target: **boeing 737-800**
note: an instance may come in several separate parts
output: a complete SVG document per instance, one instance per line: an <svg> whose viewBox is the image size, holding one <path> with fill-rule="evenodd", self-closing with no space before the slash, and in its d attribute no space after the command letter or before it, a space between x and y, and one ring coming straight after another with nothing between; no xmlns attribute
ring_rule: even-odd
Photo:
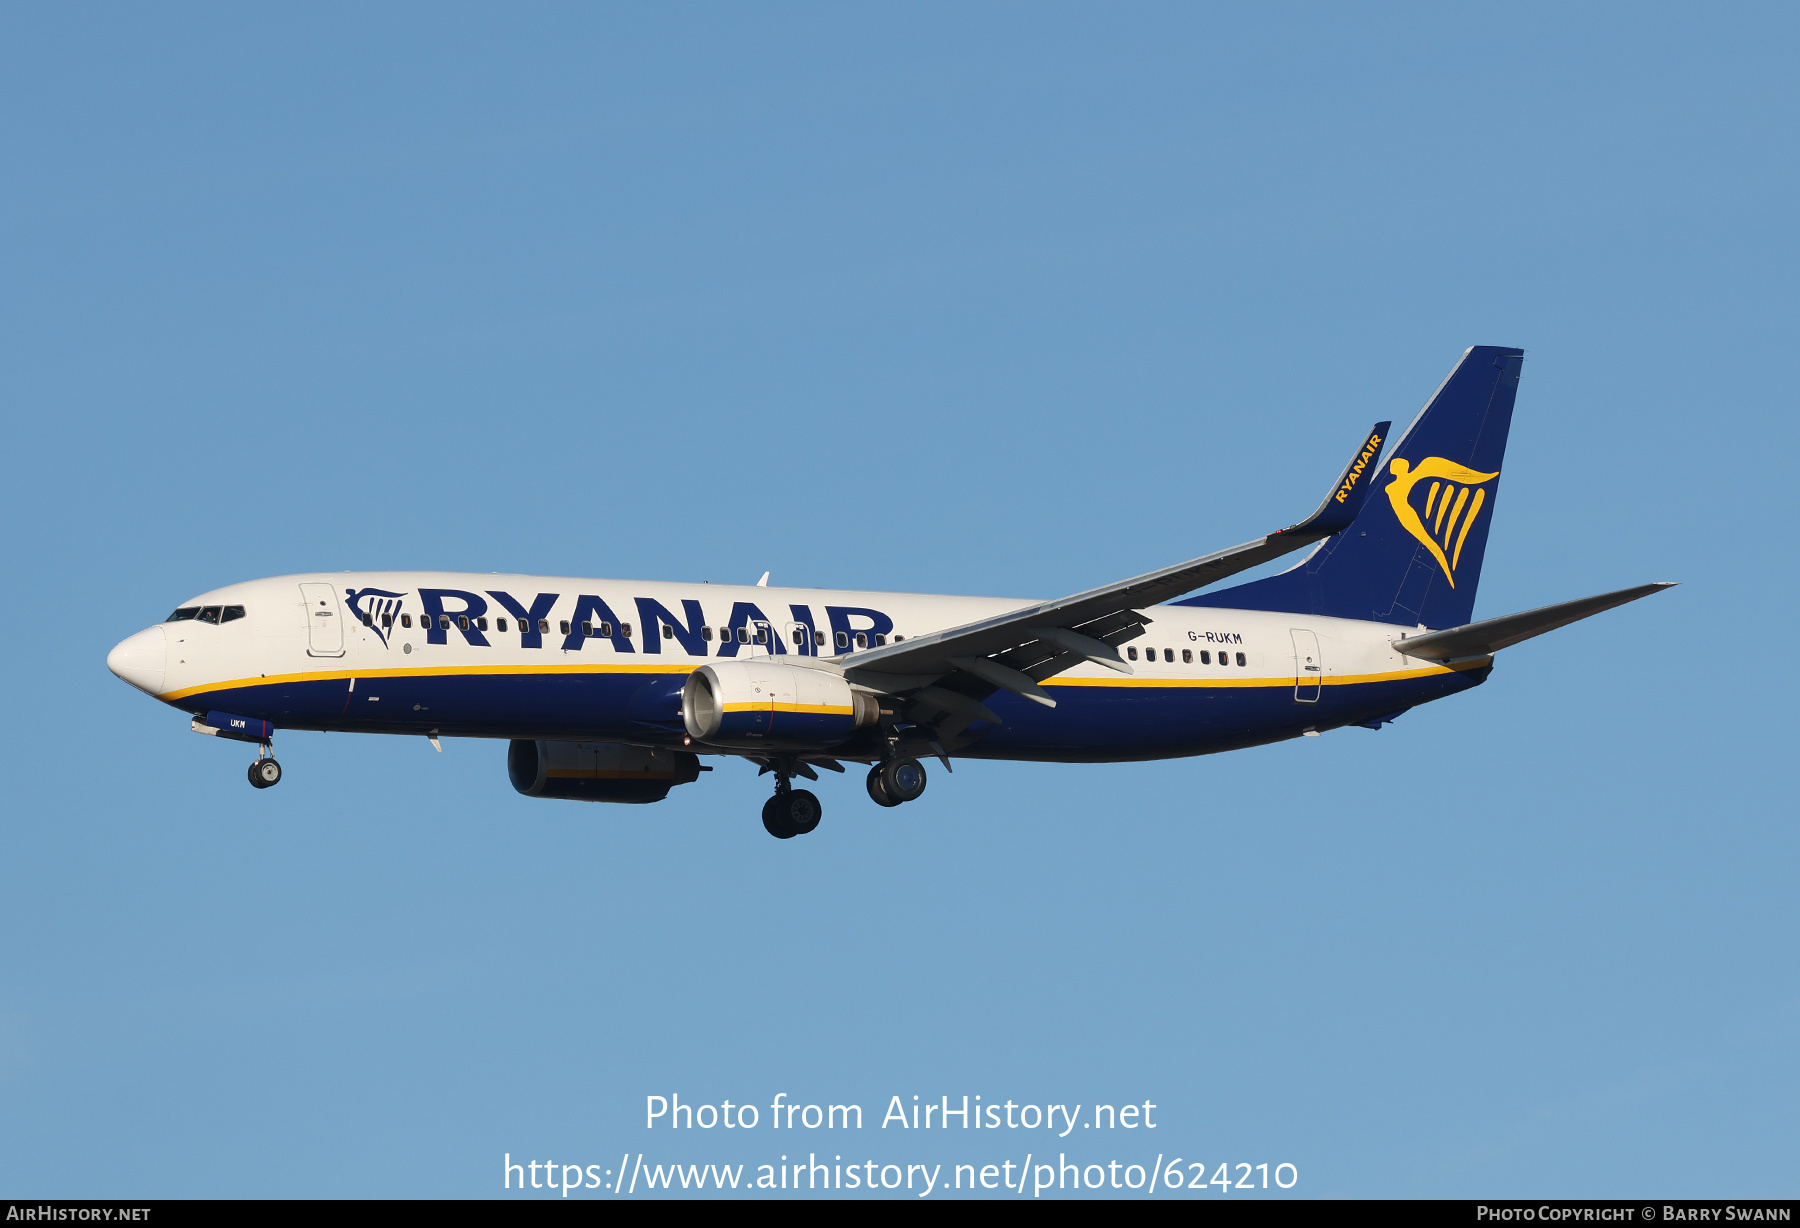
<svg viewBox="0 0 1800 1228"><path fill-rule="evenodd" d="M1485 683L1500 649L1669 586L1650 584L1500 618L1471 621L1522 363L1520 349L1471 347L1383 460L1389 423L1367 432L1317 511L1294 526L1233 548L1055 601L488 574L369 572L288 576L229 585L184 601L165 621L124 639L106 659L117 676L190 717L193 731L257 745L249 782L264 789L282 779L271 741L278 728L507 740L510 782L528 797L645 804L698 777L702 755L749 761L775 777L762 822L780 839L814 830L821 803L792 780L868 764L867 792L881 806L916 800L927 785L922 760L1132 761L1214 753L1355 726L1377 729L1414 707ZM1175 599L1306 546L1313 550L1291 570L1224 591Z"/></svg>

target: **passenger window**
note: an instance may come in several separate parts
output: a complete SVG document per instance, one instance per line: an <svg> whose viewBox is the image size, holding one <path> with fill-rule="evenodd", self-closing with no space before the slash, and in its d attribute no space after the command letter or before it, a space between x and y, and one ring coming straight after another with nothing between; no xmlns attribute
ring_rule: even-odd
<svg viewBox="0 0 1800 1228"><path fill-rule="evenodd" d="M731 627L721 627L719 630L720 643L730 642L734 636Z"/></svg>
<svg viewBox="0 0 1800 1228"><path fill-rule="evenodd" d="M1207 650L1201 650L1200 655L1201 664L1211 665L1211 653Z"/></svg>
<svg viewBox="0 0 1800 1228"><path fill-rule="evenodd" d="M171 622L191 620L197 617L200 611L200 607L185 607L174 610L166 621Z"/></svg>
<svg viewBox="0 0 1800 1228"><path fill-rule="evenodd" d="M384 629L391 629L393 624L393 616L389 613L382 614L382 625Z"/></svg>
<svg viewBox="0 0 1800 1228"><path fill-rule="evenodd" d="M805 633L803 629L796 627L792 633L792 641L797 646L804 646L805 642Z"/></svg>
<svg viewBox="0 0 1800 1228"><path fill-rule="evenodd" d="M403 628L410 629L412 626L412 616L408 613L401 614L401 624Z"/></svg>
<svg viewBox="0 0 1800 1228"><path fill-rule="evenodd" d="M469 619L465 614L457 617L458 626L460 630L467 631L470 625Z"/></svg>
<svg viewBox="0 0 1800 1228"><path fill-rule="evenodd" d="M893 642L897 644L903 642L904 637L900 635L895 635L893 638Z"/></svg>
<svg viewBox="0 0 1800 1228"><path fill-rule="evenodd" d="M875 637L875 643L877 647L885 646L887 642L886 636L878 633Z"/></svg>
<svg viewBox="0 0 1800 1228"><path fill-rule="evenodd" d="M507 621L504 617L496 618L496 630L500 632L504 632L508 630Z"/></svg>
<svg viewBox="0 0 1800 1228"><path fill-rule="evenodd" d="M756 631L756 643L767 645L770 638L768 626L759 626Z"/></svg>
<svg viewBox="0 0 1800 1228"><path fill-rule="evenodd" d="M1164 659L1166 663L1173 663L1174 659L1174 651L1171 649L1164 649Z"/></svg>
<svg viewBox="0 0 1800 1228"><path fill-rule="evenodd" d="M594 633L594 629L593 624L589 621L584 621L581 625L581 630L583 637L592 637Z"/></svg>
<svg viewBox="0 0 1800 1228"><path fill-rule="evenodd" d="M599 625L599 634L603 637L608 638L612 638L614 629L611 623L603 621ZM629 636L629 627L625 627L625 634Z"/></svg>
<svg viewBox="0 0 1800 1228"><path fill-rule="evenodd" d="M633 631L632 623L624 623L620 625L619 631L620 635L626 638L631 638ZM610 637L610 625L608 625L608 634Z"/></svg>
<svg viewBox="0 0 1800 1228"><path fill-rule="evenodd" d="M1239 667L1243 667L1247 666L1246 654L1240 652L1236 654L1236 663Z"/></svg>
<svg viewBox="0 0 1800 1228"><path fill-rule="evenodd" d="M538 622L538 630L540 634L548 633L549 629L549 624L547 619L540 619ZM567 623L563 624L565 634L567 629Z"/></svg>
<svg viewBox="0 0 1800 1228"><path fill-rule="evenodd" d="M199 621L216 624L220 621L221 607L203 607L198 615Z"/></svg>
<svg viewBox="0 0 1800 1228"><path fill-rule="evenodd" d="M559 624L560 630L560 634L566 636L570 634L571 624L569 620L560 620Z"/></svg>
<svg viewBox="0 0 1800 1228"><path fill-rule="evenodd" d="M1139 655L1138 651L1136 647L1127 647L1127 656L1129 660L1137 660Z"/></svg>
<svg viewBox="0 0 1800 1228"><path fill-rule="evenodd" d="M476 619L477 629L483 631L488 630L488 621L484 616Z"/></svg>
<svg viewBox="0 0 1800 1228"><path fill-rule="evenodd" d="M1182 652L1182 660L1184 664L1193 664L1193 654L1192 650L1183 649Z"/></svg>
<svg viewBox="0 0 1800 1228"><path fill-rule="evenodd" d="M667 624L662 624L662 636L664 640L671 640L675 637L675 633L673 627Z"/></svg>
<svg viewBox="0 0 1800 1228"><path fill-rule="evenodd" d="M844 649L848 648L850 643L848 634L840 631L835 634L835 642L838 649Z"/></svg>
<svg viewBox="0 0 1800 1228"><path fill-rule="evenodd" d="M864 649L868 647L868 641L867 634L859 632L854 635L855 644L858 649Z"/></svg>
<svg viewBox="0 0 1800 1228"><path fill-rule="evenodd" d="M242 605L225 606L221 617L223 622L228 622L245 617L245 609Z"/></svg>
<svg viewBox="0 0 1800 1228"><path fill-rule="evenodd" d="M701 634L703 642L711 642L713 638L713 630L711 626L704 626L701 630Z"/></svg>
<svg viewBox="0 0 1800 1228"><path fill-rule="evenodd" d="M747 644L749 641L749 631L747 626L741 626L736 629L736 641L740 644Z"/></svg>
<svg viewBox="0 0 1800 1228"><path fill-rule="evenodd" d="M448 631L451 625L450 615L439 615L439 630Z"/></svg>

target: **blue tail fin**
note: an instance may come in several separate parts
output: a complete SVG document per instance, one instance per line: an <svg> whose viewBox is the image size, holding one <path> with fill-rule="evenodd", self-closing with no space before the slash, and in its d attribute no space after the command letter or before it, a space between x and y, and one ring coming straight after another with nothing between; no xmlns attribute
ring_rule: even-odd
<svg viewBox="0 0 1800 1228"><path fill-rule="evenodd" d="M1470 348L1379 467L1368 502L1350 528L1320 543L1300 564L1282 574L1178 602L1182 605L1278 611L1444 628L1472 622L1474 599L1495 504L1523 355L1520 349L1480 346Z"/></svg>

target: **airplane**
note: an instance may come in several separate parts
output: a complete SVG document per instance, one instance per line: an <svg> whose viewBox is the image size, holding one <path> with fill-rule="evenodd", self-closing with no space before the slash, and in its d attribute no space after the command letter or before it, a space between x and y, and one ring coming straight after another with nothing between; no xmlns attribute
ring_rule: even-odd
<svg viewBox="0 0 1800 1228"><path fill-rule="evenodd" d="M1672 586L1656 582L1496 618L1472 619L1523 358L1518 348L1471 346L1382 460L1391 423L1374 425L1312 516L1251 542L1055 601L770 587L648 582L504 574L361 572L292 575L229 585L182 602L165 621L122 640L106 658L115 676L189 716L194 732L257 745L249 783L264 790L283 778L271 745L277 728L418 736L505 739L510 784L527 797L643 805L699 778L702 756L748 761L775 778L761 821L780 840L815 831L823 811L816 795L792 782L866 764L868 796L882 808L916 801L927 787L923 760L986 759L1062 762L1126 762L1210 754L1355 727L1379 730L1415 707L1481 686L1501 649ZM1177 598L1310 546L1293 568L1231 588Z"/></svg>

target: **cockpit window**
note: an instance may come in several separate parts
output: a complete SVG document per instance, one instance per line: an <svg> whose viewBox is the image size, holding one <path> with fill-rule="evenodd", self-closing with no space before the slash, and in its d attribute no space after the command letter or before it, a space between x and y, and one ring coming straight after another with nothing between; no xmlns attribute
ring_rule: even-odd
<svg viewBox="0 0 1800 1228"><path fill-rule="evenodd" d="M215 624L220 623L222 607L213 606L202 608L198 616L199 621Z"/></svg>
<svg viewBox="0 0 1800 1228"><path fill-rule="evenodd" d="M200 607L183 607L175 609L165 621L170 622L182 621L195 619L200 613Z"/></svg>
<svg viewBox="0 0 1800 1228"><path fill-rule="evenodd" d="M221 622L228 622L245 617L245 608L239 605L224 606Z"/></svg>

